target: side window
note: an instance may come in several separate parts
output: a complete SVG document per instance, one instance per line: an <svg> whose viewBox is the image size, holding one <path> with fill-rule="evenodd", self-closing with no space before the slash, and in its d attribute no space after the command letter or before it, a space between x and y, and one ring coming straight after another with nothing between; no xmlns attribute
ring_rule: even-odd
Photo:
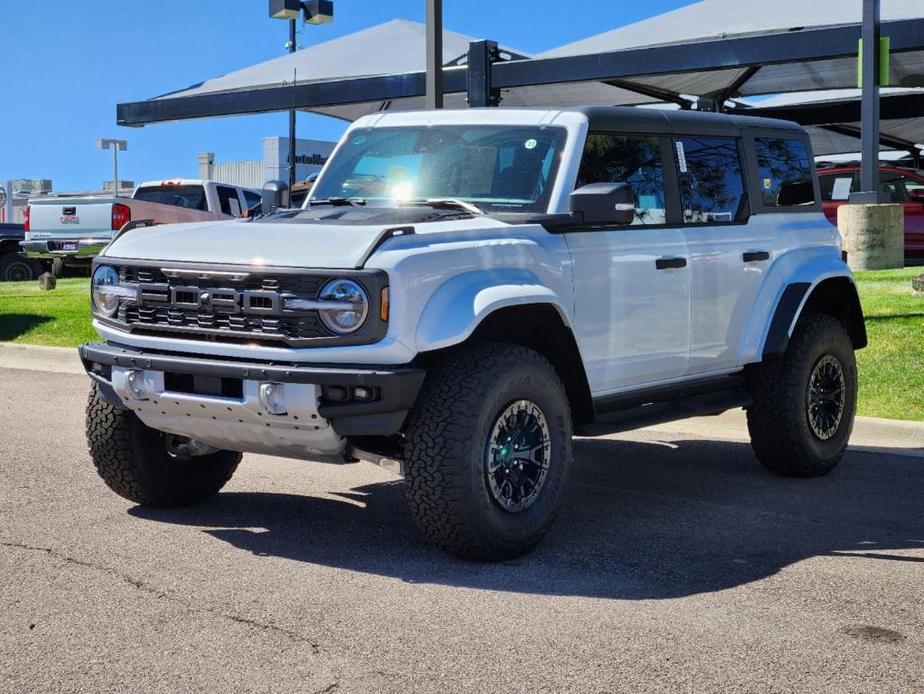
<svg viewBox="0 0 924 694"><path fill-rule="evenodd" d="M218 186L217 189L221 211L226 214L238 217L241 215L240 203L235 189L224 186Z"/></svg>
<svg viewBox="0 0 924 694"><path fill-rule="evenodd" d="M905 177L899 174L885 172L881 172L879 176L880 184L880 191L889 194L891 203L901 203L908 202L909 198L907 193Z"/></svg>
<svg viewBox="0 0 924 694"><path fill-rule="evenodd" d="M765 207L785 207L807 205L814 205L815 199L808 149L804 141L773 138L754 138L758 169L758 180L762 202Z"/></svg>
<svg viewBox="0 0 924 694"><path fill-rule="evenodd" d="M821 197L823 201L847 201L851 192L855 191L857 188L855 175L851 173L832 173L819 176L819 182Z"/></svg>
<svg viewBox="0 0 924 694"><path fill-rule="evenodd" d="M747 210L747 199L744 188L738 140L733 138L688 137L675 140L684 222L689 224L704 223L730 223L741 219Z"/></svg>
<svg viewBox="0 0 924 694"><path fill-rule="evenodd" d="M666 224L666 211L664 177L660 138L656 136L626 136L597 133L590 133L587 138L577 181L577 188L591 183L608 182L625 182L631 186L635 196L636 213L632 225Z"/></svg>
<svg viewBox="0 0 924 694"><path fill-rule="evenodd" d="M254 207L262 202L262 197L260 194L247 190L243 190L242 192L245 199L247 205L249 209L253 209Z"/></svg>

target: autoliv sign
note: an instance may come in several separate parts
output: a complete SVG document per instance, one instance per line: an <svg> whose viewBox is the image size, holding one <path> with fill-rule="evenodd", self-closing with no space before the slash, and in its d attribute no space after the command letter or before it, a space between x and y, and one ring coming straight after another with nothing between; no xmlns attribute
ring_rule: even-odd
<svg viewBox="0 0 924 694"><path fill-rule="evenodd" d="M325 164L329 157L316 153L307 154L305 153L297 153L295 157L295 163L300 164L318 166L322 166ZM287 154L286 159L286 163L289 164L289 158Z"/></svg>

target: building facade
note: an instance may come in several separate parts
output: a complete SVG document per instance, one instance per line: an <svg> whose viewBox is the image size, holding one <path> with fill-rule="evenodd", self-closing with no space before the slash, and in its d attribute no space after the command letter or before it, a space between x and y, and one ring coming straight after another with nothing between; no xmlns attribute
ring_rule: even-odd
<svg viewBox="0 0 924 694"><path fill-rule="evenodd" d="M198 155L199 177L250 188L259 189L269 180L288 180L288 137L263 137L263 159L254 161L230 162L215 162L215 153L203 153ZM296 181L303 181L310 175L321 170L336 145L336 142L305 139L296 139Z"/></svg>

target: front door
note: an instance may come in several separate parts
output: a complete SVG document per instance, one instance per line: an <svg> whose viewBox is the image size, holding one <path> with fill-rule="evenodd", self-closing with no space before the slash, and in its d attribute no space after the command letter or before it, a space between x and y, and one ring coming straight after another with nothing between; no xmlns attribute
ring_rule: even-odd
<svg viewBox="0 0 924 694"><path fill-rule="evenodd" d="M574 231L565 235L574 265L575 329L585 360L585 367L593 394L597 396L682 377L687 370L690 341L690 298L691 276L683 229L667 226L663 161L670 151L670 143L657 136L591 133L588 137L576 186L599 182L628 182L636 196L636 217L631 226Z"/></svg>

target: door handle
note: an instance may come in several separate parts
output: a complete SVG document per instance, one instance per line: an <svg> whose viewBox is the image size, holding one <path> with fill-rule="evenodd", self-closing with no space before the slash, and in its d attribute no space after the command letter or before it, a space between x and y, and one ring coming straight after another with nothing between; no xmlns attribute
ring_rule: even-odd
<svg viewBox="0 0 924 694"><path fill-rule="evenodd" d="M686 258L678 257L674 257L670 258L662 258L656 259L656 267L658 270L682 268L686 266L687 262Z"/></svg>
<svg viewBox="0 0 924 694"><path fill-rule="evenodd" d="M752 262L765 261L770 258L770 253L766 251L748 251L743 253L743 262L747 263Z"/></svg>

